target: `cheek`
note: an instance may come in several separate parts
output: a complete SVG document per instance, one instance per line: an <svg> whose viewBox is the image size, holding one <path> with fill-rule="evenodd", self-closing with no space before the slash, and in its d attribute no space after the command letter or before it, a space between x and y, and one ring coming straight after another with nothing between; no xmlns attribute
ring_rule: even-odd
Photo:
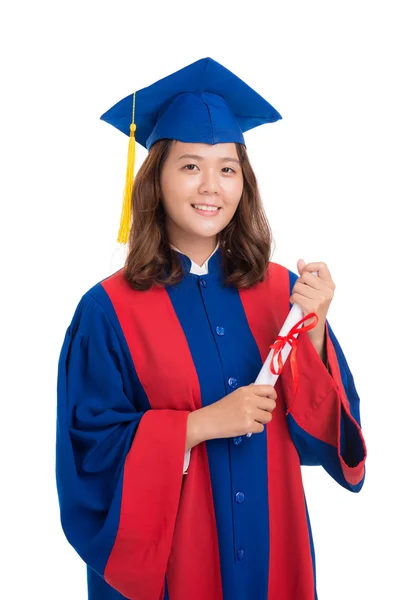
<svg viewBox="0 0 400 600"><path fill-rule="evenodd" d="M162 191L165 203L168 206L175 207L182 202L186 202L197 190L197 185L194 177L181 176L183 175L179 172L162 180Z"/></svg>
<svg viewBox="0 0 400 600"><path fill-rule="evenodd" d="M233 209L236 208L241 198L243 190L243 183L242 179L232 179L227 181L224 187L224 195L226 204Z"/></svg>

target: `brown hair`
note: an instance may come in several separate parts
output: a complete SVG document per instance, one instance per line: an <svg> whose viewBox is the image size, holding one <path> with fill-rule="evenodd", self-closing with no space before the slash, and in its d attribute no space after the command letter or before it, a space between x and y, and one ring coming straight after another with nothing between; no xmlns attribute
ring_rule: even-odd
<svg viewBox="0 0 400 600"><path fill-rule="evenodd" d="M155 285L161 286L176 285L183 277L182 263L176 253L171 249L165 224L165 213L162 201L160 178L163 165L167 157L172 140L162 139L155 143L136 175L132 197L132 225L128 244L129 250L125 265L125 276L131 287L137 290L146 290ZM225 285L229 285L239 288L246 288L263 280L270 260L272 237L270 227L262 204L255 174L249 161L246 148L237 142L236 147L243 174L243 193L234 216L218 237L220 244Z"/></svg>

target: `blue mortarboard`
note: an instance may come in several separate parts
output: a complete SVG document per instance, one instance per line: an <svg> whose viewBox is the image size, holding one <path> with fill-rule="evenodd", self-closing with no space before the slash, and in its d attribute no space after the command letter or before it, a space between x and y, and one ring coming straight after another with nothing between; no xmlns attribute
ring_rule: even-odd
<svg viewBox="0 0 400 600"><path fill-rule="evenodd" d="M263 124L277 121L282 118L276 109L237 76L217 62L210 58L203 58L146 87L124 98L102 115L101 119L112 125L130 137L124 204L118 240L123 243L127 242L130 226L130 216L134 169L135 140L149 150L156 141L167 138L184 142L213 144L231 142L245 144L243 132Z"/></svg>

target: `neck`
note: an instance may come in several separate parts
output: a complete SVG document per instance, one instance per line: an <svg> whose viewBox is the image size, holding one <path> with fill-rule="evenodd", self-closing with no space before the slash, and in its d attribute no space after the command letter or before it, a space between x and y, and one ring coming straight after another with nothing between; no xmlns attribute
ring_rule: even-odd
<svg viewBox="0 0 400 600"><path fill-rule="evenodd" d="M217 244L217 236L213 236L209 238L193 238L193 236L188 235L187 237L181 235L179 238L170 236L170 243L177 248L184 254L189 257L192 261L201 266L210 256L214 251Z"/></svg>

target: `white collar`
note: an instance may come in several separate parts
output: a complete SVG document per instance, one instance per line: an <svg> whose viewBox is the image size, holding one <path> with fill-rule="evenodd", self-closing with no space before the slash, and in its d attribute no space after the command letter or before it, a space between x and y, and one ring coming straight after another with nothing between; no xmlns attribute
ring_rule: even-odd
<svg viewBox="0 0 400 600"><path fill-rule="evenodd" d="M192 260L191 261L191 266L190 273L196 274L199 275L203 275L208 274L208 263L211 258L215 253L219 247L219 240L213 252L212 253L205 262L201 266L196 263ZM171 244L171 247L178 252L182 254L185 254L182 252L177 248Z"/></svg>

